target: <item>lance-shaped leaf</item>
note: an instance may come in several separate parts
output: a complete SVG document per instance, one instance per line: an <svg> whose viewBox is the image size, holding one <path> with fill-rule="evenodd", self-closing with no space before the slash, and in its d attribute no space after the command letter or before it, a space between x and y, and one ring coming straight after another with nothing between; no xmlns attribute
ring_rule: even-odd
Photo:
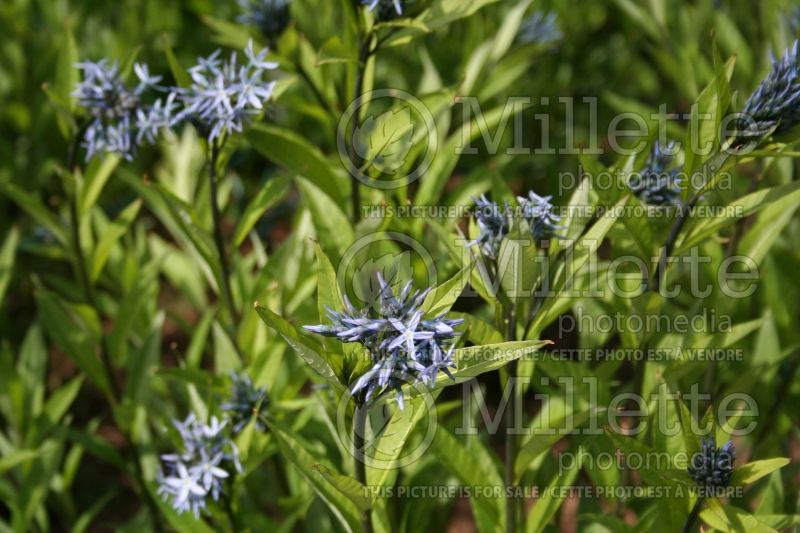
<svg viewBox="0 0 800 533"><path fill-rule="evenodd" d="M341 361L337 361L320 353L319 347L312 341L302 336L296 328L287 321L270 310L256 303L255 308L258 314L265 323L281 335L284 339L297 353L305 362L338 391L344 390L339 374L342 368Z"/></svg>
<svg viewBox="0 0 800 533"><path fill-rule="evenodd" d="M361 125L356 127L353 140L354 149L358 156L365 161L363 168L368 169L372 167L384 174L395 174L405 163L413 144L414 126L411 116L411 110L408 106L395 110L389 110L377 117L370 115Z"/></svg>
<svg viewBox="0 0 800 533"><path fill-rule="evenodd" d="M513 361L532 354L545 345L552 344L552 341L544 340L528 340L462 348L454 350L453 359L456 364L456 368L451 370L454 380L441 372L437 377L434 388L437 389L470 380L484 373L498 369ZM408 392L412 397L420 393L413 387L406 387Z"/></svg>
<svg viewBox="0 0 800 533"><path fill-rule="evenodd" d="M574 414L571 410L549 420L546 428L538 428L535 419L531 426L531 433L520 449L517 456L514 466L515 481L519 482L529 465L544 453L571 431L578 428L588 420L590 415L595 416L605 411L605 408L596 408Z"/></svg>
<svg viewBox="0 0 800 533"><path fill-rule="evenodd" d="M488 449L476 438L469 439L464 445L441 427L436 433L433 443L432 450L441 463L467 487L497 487L501 493L504 486L502 478L494 461ZM506 521L505 510L505 499L488 496L491 492L487 490L485 494L475 494L470 497L470 502L480 531L495 531L500 532L504 530ZM471 465L467 469L464 465Z"/></svg>
<svg viewBox="0 0 800 533"><path fill-rule="evenodd" d="M351 501L355 504L358 509L362 511L366 511L372 508L373 502L368 496L365 486L357 480L333 471L324 465L320 464L314 464L313 469L317 472Z"/></svg>
<svg viewBox="0 0 800 533"><path fill-rule="evenodd" d="M320 464L320 460L314 457L305 447L302 443L293 437L291 431L274 421L269 421L269 426L283 456L294 464L306 480L320 497L327 505L345 530L353 532L360 530L359 519L360 514L357 506L323 475L319 471L315 466Z"/></svg>
<svg viewBox="0 0 800 533"><path fill-rule="evenodd" d="M769 459L754 461L735 469L732 475L731 481L731 485L736 486L742 486L751 484L765 476L789 464L790 460L787 458L772 458Z"/></svg>
<svg viewBox="0 0 800 533"><path fill-rule="evenodd" d="M545 490L540 496L527 518L526 523L526 533L538 533L543 531L565 499L557 496L560 491L558 489L571 486L580 470L583 456L583 449L578 449L577 458L572 464L554 477Z"/></svg>

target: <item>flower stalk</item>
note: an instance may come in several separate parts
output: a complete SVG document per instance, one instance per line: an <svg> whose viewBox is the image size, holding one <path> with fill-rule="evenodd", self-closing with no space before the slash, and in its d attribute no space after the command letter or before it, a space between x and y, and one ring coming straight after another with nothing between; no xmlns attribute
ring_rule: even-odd
<svg viewBox="0 0 800 533"><path fill-rule="evenodd" d="M511 401L506 410L505 456L504 477L506 491L514 486L514 466L518 450L516 437L512 432L516 419L516 408L522 404L522 389L517 381L511 382L512 378L516 380L518 372L518 361L514 360L508 365L508 382L513 388L513 395ZM506 500L506 532L512 533L517 531L517 524L519 505L516 497L509 495ZM513 301L506 301L504 307L506 307L507 339L510 343L516 339L516 315Z"/></svg>
<svg viewBox="0 0 800 533"><path fill-rule="evenodd" d="M66 189L65 193L69 198L71 241L75 258L75 271L83 292L86 303L97 313L98 319L102 316L92 284L85 258L83 254L83 246L80 228L79 205L78 192L76 188L71 195ZM133 464L132 474L142 494L146 506L152 518L154 527L157 532L161 530L160 516L157 504L150 493L141 464L141 456L138 449L130 439L130 435L125 435L129 438L124 450L130 457ZM110 357L110 351L106 345L106 335L101 335L100 344L100 358L109 388L106 396L112 411L122 402L122 393L116 377ZM87 121L80 125L70 146L67 157L67 171L72 173L77 164L77 157L81 143L91 124Z"/></svg>
<svg viewBox="0 0 800 533"><path fill-rule="evenodd" d="M220 150L220 146L217 139L211 141L208 176L209 180L209 192L213 224L213 236L220 264L220 290L229 315L231 327L232 342L237 346L236 336L239 317L233 299L232 290L230 282L231 272L224 241L222 226L222 216L219 208L218 193L218 175L217 168Z"/></svg>
<svg viewBox="0 0 800 533"><path fill-rule="evenodd" d="M698 518L702 507L703 502L703 498L698 498L697 502L696 502L687 518L681 531L683 533L690 533L693 529Z"/></svg>
<svg viewBox="0 0 800 533"><path fill-rule="evenodd" d="M363 486L367 485L365 456L364 452L365 444L366 421L369 411L366 403L357 403L355 409L353 427L353 445L354 467L355 475L358 482ZM362 514L361 518L362 530L365 533L373 533L371 510L365 510Z"/></svg>

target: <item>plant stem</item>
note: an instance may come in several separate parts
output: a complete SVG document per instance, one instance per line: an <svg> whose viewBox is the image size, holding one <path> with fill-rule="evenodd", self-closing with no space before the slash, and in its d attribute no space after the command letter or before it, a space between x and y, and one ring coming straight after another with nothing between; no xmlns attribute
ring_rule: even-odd
<svg viewBox="0 0 800 533"><path fill-rule="evenodd" d="M353 444L354 466L356 478L358 482L365 486L367 485L366 470L366 466L364 457L365 433L368 410L366 406L362 404L357 404L354 415L353 436ZM371 511L367 510L361 516L362 530L365 533L373 533L371 517Z"/></svg>
<svg viewBox="0 0 800 533"><path fill-rule="evenodd" d="M370 50L372 37L371 34L363 38L360 48L355 81L353 101L359 101L353 116L350 119L349 144L345 145L349 147L349 157L354 169L360 169L363 163L362 159L354 149L355 137L360 117L360 101L362 94L367 61L373 52ZM360 181L357 176L357 171L351 171L351 196L353 221L355 225L361 220L361 198Z"/></svg>
<svg viewBox="0 0 800 533"><path fill-rule="evenodd" d="M660 291L662 276L666 283L666 271L668 264L668 259L672 253L678 237L689 216L691 209L702 199L703 193L707 190L700 190L685 202L680 204L680 210L671 228L668 236L659 258L652 287L655 293ZM731 144L726 143L722 152L717 153L714 157L709 159L704 168L708 168L712 173L712 177L709 181L713 184L713 179L726 163L731 154L727 151Z"/></svg>
<svg viewBox="0 0 800 533"><path fill-rule="evenodd" d="M514 486L514 468L517 452L516 436L511 433L516 421L516 407L521 404L521 387L517 380L518 366L518 361L514 360L509 366L507 386L512 385L513 393L510 403L507 407L506 412L505 454L504 479L505 489L510 491ZM517 497L507 493L506 500L506 532L513 533L517 531L518 504ZM516 341L516 319L513 300L506 303L505 319L507 323L507 341Z"/></svg>
<svg viewBox="0 0 800 533"><path fill-rule="evenodd" d="M102 318L91 281L83 250L83 246L80 226L79 203L77 183L72 195L65 189L65 193L69 200L71 243L73 249L75 274L81 286L86 303L97 313L99 321ZM101 335L100 344L100 357L111 393L109 398L113 405L117 403L121 395L107 348L105 344L105 337ZM73 173L77 163L77 157L80 143L88 126L88 122L80 126L68 152L67 159L67 171Z"/></svg>
<svg viewBox="0 0 800 533"><path fill-rule="evenodd" d="M687 519L680 533L690 533L692 530L696 522L702 507L703 500L699 497L698 499L687 518Z"/></svg>
<svg viewBox="0 0 800 533"><path fill-rule="evenodd" d="M218 183L217 166L220 147L215 139L211 144L211 154L209 164L209 192L213 223L213 236L219 259L220 267L220 289L230 318L232 341L238 347L236 338L239 318L233 299L230 281L231 273L225 246L222 228L222 216L219 208L218 195Z"/></svg>
<svg viewBox="0 0 800 533"><path fill-rule="evenodd" d="M97 313L98 320L102 321L102 314L92 285L83 251L83 246L80 228L79 201L77 187L71 196L65 187L65 193L69 198L71 241L75 258L75 264L76 276L80 282L86 303ZM153 520L155 531L162 531L158 506L153 499L147 485L141 465L141 457L138 449L132 441L130 435L126 435L128 441L123 451L127 453L134 465L133 477L138 485L146 505ZM115 376L110 356L110 351L106 343L108 338L101 333L100 343L100 358L109 388L107 399L113 412L123 399L122 392ZM89 123L85 122L78 129L67 155L67 171L73 173L77 164L77 159L80 143L85 133Z"/></svg>
<svg viewBox="0 0 800 533"><path fill-rule="evenodd" d="M238 523L232 506L231 501L227 494L223 493L222 498L224 504L225 512L228 518L230 524L231 530L235 533L239 531ZM233 483L230 483L229 486L233 486Z"/></svg>
<svg viewBox="0 0 800 533"><path fill-rule="evenodd" d="M701 195L696 195L685 204L681 204L678 215L671 228L665 244L660 255L656 269L653 287L655 292L659 292L661 284L661 279L666 276L666 271L669 258L673 250L680 232L688 219L688 215L691 208L699 199Z"/></svg>

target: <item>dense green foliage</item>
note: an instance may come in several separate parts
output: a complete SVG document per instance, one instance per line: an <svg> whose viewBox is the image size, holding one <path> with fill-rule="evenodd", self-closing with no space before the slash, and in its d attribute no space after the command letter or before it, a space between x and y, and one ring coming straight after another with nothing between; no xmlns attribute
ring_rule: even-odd
<svg viewBox="0 0 800 533"><path fill-rule="evenodd" d="M733 1L421 0L379 3L374 12L354 0L300 0L271 2L123 0L119 2L9 0L0 5L0 503L0 531L168 530L185 531L422 531L442 529L493 531L679 531L704 524L705 531L788 530L800 525L798 485L800 318L800 184L797 173L800 76L792 45L800 35L800 7L793 0ZM190 67L220 47L225 60L236 50L243 65L250 40L275 63L267 106L253 105L241 132L229 131L209 140L209 126L190 113L127 159L116 154L87 155L83 141L93 113L74 98L82 61L118 60L122 76L135 85L134 64L142 62L185 102L198 80ZM180 510L175 465L202 460L224 469L218 480L195 478L207 498L195 513ZM772 67L771 55L783 59L782 69L747 105L759 114L756 130L721 133L724 117L741 110ZM510 208L495 218L471 212L475 203ZM242 17L247 6L273 6L272 17ZM741 489L721 496L697 494L696 487ZM613 131L638 125L649 131L616 137ZM661 152L669 140L683 143L672 157ZM586 489L570 498L558 488ZM664 122L655 113L680 115Z"/></svg>

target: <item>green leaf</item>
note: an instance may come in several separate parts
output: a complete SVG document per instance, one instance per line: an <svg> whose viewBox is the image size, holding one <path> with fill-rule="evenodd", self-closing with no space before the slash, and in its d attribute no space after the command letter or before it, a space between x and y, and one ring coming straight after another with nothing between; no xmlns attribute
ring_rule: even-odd
<svg viewBox="0 0 800 533"><path fill-rule="evenodd" d="M219 323L215 321L212 326L214 354L215 369L218 374L226 375L234 371L240 371L242 364L238 352L228 333Z"/></svg>
<svg viewBox="0 0 800 533"><path fill-rule="evenodd" d="M606 235L617 220L617 214L622 211L622 207L628 202L629 196L625 195L615 206L592 225L580 239L574 241L562 250L563 256L553 268L553 273L547 288L555 293L552 297L546 298L529 330L535 335L561 312L564 306L570 307L575 300L571 293L576 290L577 283L581 276L581 270L592 256L596 254Z"/></svg>
<svg viewBox="0 0 800 533"><path fill-rule="evenodd" d="M398 32L392 37L387 39L387 45L397 45L406 43L416 36L444 27L453 22L472 15L487 5L495 3L500 0L434 0L430 8L426 10L415 19L412 26Z"/></svg>
<svg viewBox="0 0 800 533"><path fill-rule="evenodd" d="M107 227L97 243L91 261L91 267L90 278L94 282L99 278L111 252L116 244L124 235L128 233L130 225L136 217L142 205L142 199L139 198L126 207L111 224Z"/></svg>
<svg viewBox="0 0 800 533"><path fill-rule="evenodd" d="M191 384L201 389L207 389L211 391L222 392L224 389L224 383L222 377L210 373L196 368L162 368L158 369L158 375L187 384Z"/></svg>
<svg viewBox="0 0 800 533"><path fill-rule="evenodd" d="M409 106L394 110L390 109L377 117L370 115L355 129L352 140L354 151L364 162L362 169L367 170L373 167L383 174L396 174L404 165L413 145L414 126Z"/></svg>
<svg viewBox="0 0 800 533"><path fill-rule="evenodd" d="M683 440L687 457L691 459L696 453L700 452L701 447L695 434L692 430L692 424L693 422L692 415L680 396L674 399L678 412Z"/></svg>
<svg viewBox="0 0 800 533"><path fill-rule="evenodd" d="M48 357L48 351L39 325L35 322L28 330L23 341L16 367L20 379L22 383L25 396L24 413L26 417L36 417L41 410L45 389L46 368Z"/></svg>
<svg viewBox="0 0 800 533"><path fill-rule="evenodd" d="M181 65L174 53L170 45L166 35L162 35L162 44L168 63L172 75L179 87L186 88L190 87L192 84L192 80L186 69Z"/></svg>
<svg viewBox="0 0 800 533"><path fill-rule="evenodd" d="M334 171L334 165L314 146L298 134L274 126L263 124L256 124L247 132L247 138L254 148L269 158L275 163L284 167L296 174L306 178L322 190L338 205L343 205L344 199L341 191L346 189L348 183L344 176Z"/></svg>
<svg viewBox="0 0 800 533"><path fill-rule="evenodd" d="M534 353L541 347L553 343L550 341L529 340L525 341L507 342L492 345L476 346L456 349L453 353L453 358L457 368L451 371L454 381L442 373L436 379L435 388L440 388L466 381L484 373L498 369L513 361ZM414 397L416 389L410 388L411 394Z"/></svg>
<svg viewBox="0 0 800 533"><path fill-rule="evenodd" d="M498 270L501 276L500 281L501 287L508 296L514 300L520 300L529 298L536 285L536 280L539 274L539 265L536 260L536 247L533 240L528 232L518 224L506 237L502 242L498 254Z"/></svg>
<svg viewBox="0 0 800 533"><path fill-rule="evenodd" d="M134 285L123 297L108 340L108 348L115 362L124 364L128 363L128 338L135 332L136 320L147 306L154 303L158 293L158 276L163 258L158 258L153 260L142 269L135 281Z"/></svg>
<svg viewBox="0 0 800 533"><path fill-rule="evenodd" d="M367 478L369 486L386 487L394 483L399 471L399 462L406 443L419 422L430 415L429 407L439 395L440 391L432 391L430 395L420 395L405 401L405 409L401 410L395 405L391 407L386 400L386 408L393 409L388 420L382 427L375 441L375 452L373 456L381 462L375 467L367 465ZM373 410L380 409L384 406L376 405Z"/></svg>
<svg viewBox="0 0 800 533"><path fill-rule="evenodd" d="M91 332L88 325L83 321L74 307L62 301L54 294L43 288L37 288L35 293L40 322L45 332L52 342L63 350L87 376L91 381L103 391L109 392L109 384L101 362L97 354L97 339Z"/></svg>
<svg viewBox="0 0 800 533"><path fill-rule="evenodd" d="M79 80L79 73L75 65L79 60L79 56L75 40L72 32L65 23L64 30L63 40L58 48L58 59L56 63L56 71L53 91L59 101L66 105L69 111L73 111L74 107L71 94Z"/></svg>
<svg viewBox="0 0 800 533"><path fill-rule="evenodd" d="M787 458L773 458L769 459L754 461L735 469L732 475L731 482L731 486L742 486L751 484L763 477L789 464L790 460Z"/></svg>
<svg viewBox="0 0 800 533"><path fill-rule="evenodd" d="M579 449L577 456L577 460L573 461L569 468L558 474L552 479L544 493L538 499L528 515L526 521L526 533L538 533L544 530L566 498L556 497L557 489L571 486L581 468L583 455L583 450Z"/></svg>
<svg viewBox="0 0 800 533"><path fill-rule="evenodd" d="M318 294L318 308L320 320L324 320L327 316L326 306L336 310L344 310L344 301L337 280L336 273L330 260L321 247L319 243L315 243L315 254L317 259L318 271L318 282L317 286Z"/></svg>
<svg viewBox="0 0 800 533"><path fill-rule="evenodd" d="M126 384L125 397L135 404L142 403L146 393L150 385L152 376L160 361L163 324L165 319L165 310L159 310L151 322L149 331L132 357L127 358L126 370L127 380Z"/></svg>
<svg viewBox="0 0 800 533"><path fill-rule="evenodd" d="M423 302L421 308L427 315L434 316L439 316L449 312L455 302L462 293L468 282L472 268L469 265L458 272L448 280L432 289Z"/></svg>
<svg viewBox="0 0 800 533"><path fill-rule="evenodd" d="M258 193L248 204L237 225L233 239L235 247L239 247L245 239L250 231L267 210L279 202L283 197L287 191L287 186L290 180L288 176L281 176L269 180L265 186L260 189Z"/></svg>
<svg viewBox="0 0 800 533"><path fill-rule="evenodd" d="M109 154L102 158L97 157L93 158L85 172L79 192L78 209L79 218L83 219L95 204L108 180L118 165L121 159L119 155L115 154Z"/></svg>
<svg viewBox="0 0 800 533"><path fill-rule="evenodd" d="M366 511L372 508L372 502L367 496L367 491L363 484L350 477L339 474L321 464L316 464L312 467L333 486L337 489L351 501L353 502L360 511Z"/></svg>
<svg viewBox="0 0 800 533"><path fill-rule="evenodd" d="M502 478L489 452L478 438L469 438L465 446L441 427L436 433L433 443L432 450L439 462L461 481L463 485L471 487L497 487L501 491L504 486ZM469 499L475 516L479 531L504 531L506 522L505 509L505 499L488 497L492 493L487 490L485 494L475 495Z"/></svg>
<svg viewBox="0 0 800 533"><path fill-rule="evenodd" d="M50 395L44 406L44 414L51 423L57 423L68 411L80 391L84 381L84 377L79 375L60 387Z"/></svg>
<svg viewBox="0 0 800 533"><path fill-rule="evenodd" d="M292 432L272 420L269 425L283 456L296 466L302 475L320 497L328 506L343 528L352 532L360 531L360 514L357 508L350 499L343 494L323 476L319 474L315 468L320 462L297 440L292 437Z"/></svg>
<svg viewBox="0 0 800 533"><path fill-rule="evenodd" d="M60 435L81 446L89 453L124 472L129 471L129 465L115 447L106 440L97 435L90 434L85 431L63 426L58 429Z"/></svg>
<svg viewBox="0 0 800 533"><path fill-rule="evenodd" d="M341 363L325 357L311 341L301 336L297 329L284 319L270 310L255 303L255 307L258 314L265 323L280 334L291 348L295 350L301 358L336 390L340 392L345 390L336 368L341 369Z"/></svg>
<svg viewBox="0 0 800 533"><path fill-rule="evenodd" d="M340 36L333 36L324 42L319 51L317 59L317 65L322 65L334 63L356 63L358 60L358 54L352 47L344 44Z"/></svg>
<svg viewBox="0 0 800 533"><path fill-rule="evenodd" d="M587 421L590 415L595 416L599 413L604 412L605 408L595 408L597 409L575 413L571 411L562 413L553 419L549 420L546 428L542 428L537 434L536 419L531 425L531 432L519 451L514 466L515 481L519 482L525 472L532 463L559 441L569 432L580 427L583 423ZM572 418L570 427L565 426L570 416Z"/></svg>
<svg viewBox="0 0 800 533"><path fill-rule="evenodd" d="M14 450L0 458L0 475L11 469L21 464L31 460L39 456L39 450Z"/></svg>
<svg viewBox="0 0 800 533"><path fill-rule="evenodd" d="M299 178L298 182L310 209L316 230L317 239L327 255L335 260L341 258L354 239L354 231L349 220L337 203L322 190L309 180Z"/></svg>
<svg viewBox="0 0 800 533"><path fill-rule="evenodd" d="M777 201L791 198L790 202L797 202L800 198L800 181L795 181L787 184L757 191L740 198L727 206L741 216L731 217L716 217L699 220L691 229L676 249L675 256L683 253L715 234L725 227L734 223L741 218L746 217Z"/></svg>
<svg viewBox="0 0 800 533"><path fill-rule="evenodd" d="M745 531L756 533L777 533L776 530L759 521L758 517L738 508L728 505L722 505L713 500L709 500L709 508L700 513L700 518L707 524L716 530L728 533L737 533Z"/></svg>
<svg viewBox="0 0 800 533"><path fill-rule="evenodd" d="M9 232L0 250L0 304L2 304L6 291L12 278L16 256L17 246L19 242L19 231L14 225Z"/></svg>
<svg viewBox="0 0 800 533"><path fill-rule="evenodd" d="M515 39L524 20L525 14L533 0L522 0L515 6L508 11L494 39L492 51L490 57L491 61L498 61L506 54L513 44Z"/></svg>
<svg viewBox="0 0 800 533"><path fill-rule="evenodd" d="M21 189L16 185L10 181L0 178L0 193L6 196L31 216L35 221L43 226L54 235L55 238L62 244L66 246L69 242L66 234L58 220L37 198Z"/></svg>

